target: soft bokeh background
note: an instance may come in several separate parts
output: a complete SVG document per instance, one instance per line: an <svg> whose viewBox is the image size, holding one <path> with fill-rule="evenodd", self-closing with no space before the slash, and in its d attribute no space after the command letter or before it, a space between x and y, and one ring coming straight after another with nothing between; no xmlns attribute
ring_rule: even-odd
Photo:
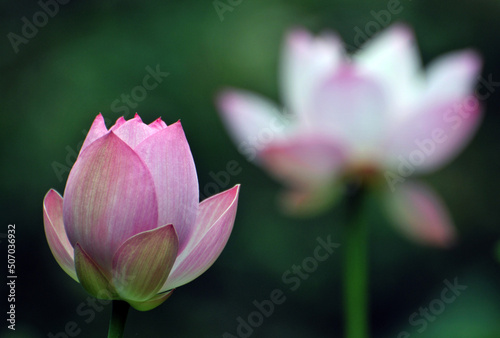
<svg viewBox="0 0 500 338"><path fill-rule="evenodd" d="M70 1L15 53L6 35L10 32L21 35L24 16L30 20L42 8L34 1L2 1L0 8L1 167L2 221L0 232L5 234L9 223L16 223L17 245L16 332L11 334L3 317L7 311L5 279L1 282L2 318L0 329L1 337L44 337L64 331L68 322L74 322L80 337L104 337L111 306L90 310L87 293L58 267L45 240L42 219L42 199L51 186L63 193L67 175L91 122L100 111L111 122L128 111L111 108L114 101L141 84L149 66L170 74L125 116L130 119L137 110L148 124L160 115L169 124L181 119L197 165L201 192L205 197L241 182L242 188L235 229L223 254L206 274L176 291L161 307L146 313L131 311L125 337L222 337L226 331L237 337L237 317L247 318L256 309L252 302L267 299L275 288L283 291L287 299L253 332L252 337L342 337L341 247L293 291L281 278L286 271L314 253L318 237L342 243L342 211L339 207L313 219L293 219L280 212L275 201L281 186L239 154L222 125L213 104L215 92L227 85L254 90L279 101L277 79L278 59L283 36L290 27L300 25L317 32L327 29L338 31L349 46L356 47L356 27L371 37L376 29L401 20L414 28L424 62L451 50L474 47L484 56L483 78L500 82L500 2L493 0L417 1L401 0L402 11L378 22L373 14L386 9L391 1L308 1L221 0L232 8L219 16L212 1L93 1ZM500 264L495 259L495 244L500 238L499 176L500 158L499 84L491 86L491 96L483 102L486 112L483 124L470 146L446 168L424 178L442 195L454 217L461 241L455 248L445 251L418 246L398 236L387 224L374 199L371 210L371 328L374 337L396 337L404 330L412 337L500 337ZM411 325L408 317L441 296L445 281L456 279L468 288L437 317ZM236 161L241 172L217 183L212 174L225 170L229 161ZM6 257L6 239L1 237L1 259ZM6 270L6 261L1 262L3 275Z"/></svg>

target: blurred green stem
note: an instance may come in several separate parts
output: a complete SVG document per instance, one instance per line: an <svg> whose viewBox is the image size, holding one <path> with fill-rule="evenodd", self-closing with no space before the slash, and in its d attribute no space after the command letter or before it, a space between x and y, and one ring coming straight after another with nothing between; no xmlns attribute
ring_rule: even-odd
<svg viewBox="0 0 500 338"><path fill-rule="evenodd" d="M130 306L127 302L119 300L112 300L112 314L111 319L109 325L108 338L119 338L123 337L124 330L127 316Z"/></svg>
<svg viewBox="0 0 500 338"><path fill-rule="evenodd" d="M346 338L368 338L367 305L368 267L367 250L368 252L368 223L365 217L365 210L363 210L367 197L367 193L364 186L354 188L356 189L347 196L347 219L345 240L344 263L344 284L345 330Z"/></svg>

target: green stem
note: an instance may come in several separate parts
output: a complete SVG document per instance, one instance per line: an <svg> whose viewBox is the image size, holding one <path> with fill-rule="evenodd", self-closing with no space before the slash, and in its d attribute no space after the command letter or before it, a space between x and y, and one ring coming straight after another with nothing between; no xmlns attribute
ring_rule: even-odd
<svg viewBox="0 0 500 338"><path fill-rule="evenodd" d="M122 338L123 335L127 316L130 306L127 302L119 300L112 300L112 314L111 319L109 325L108 338Z"/></svg>
<svg viewBox="0 0 500 338"><path fill-rule="evenodd" d="M347 338L368 338L367 303L368 269L368 261L367 257L368 245L368 223L363 214L363 206L367 196L365 187L357 187L353 193L348 196L347 203L348 220L346 226L346 233L344 259L344 287L346 326L345 333Z"/></svg>

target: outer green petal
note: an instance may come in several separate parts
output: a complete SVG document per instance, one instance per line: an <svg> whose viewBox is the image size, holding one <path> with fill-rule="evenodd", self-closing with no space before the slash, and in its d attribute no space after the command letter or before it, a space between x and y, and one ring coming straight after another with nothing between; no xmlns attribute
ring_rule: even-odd
<svg viewBox="0 0 500 338"><path fill-rule="evenodd" d="M142 302L128 301L129 304L137 310L140 311L148 311L153 309L160 305L169 298L172 294L174 290L164 293L160 294L148 301Z"/></svg>
<svg viewBox="0 0 500 338"><path fill-rule="evenodd" d="M84 250L79 243L76 243L75 248L75 266L78 278L80 282L87 292L93 296L100 299L119 299L116 292L113 287L109 282L109 280L102 271L101 269L95 262Z"/></svg>
<svg viewBox="0 0 500 338"><path fill-rule="evenodd" d="M140 302L149 300L157 294L166 280L175 261L178 250L178 240L177 235L173 226L170 224L159 228L140 233L130 238L122 244L115 254L113 260L113 283L121 297L128 301Z"/></svg>

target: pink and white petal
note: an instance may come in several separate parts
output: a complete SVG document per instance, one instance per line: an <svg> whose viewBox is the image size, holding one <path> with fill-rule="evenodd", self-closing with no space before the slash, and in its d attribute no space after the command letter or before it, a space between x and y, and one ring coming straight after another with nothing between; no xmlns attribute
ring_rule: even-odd
<svg viewBox="0 0 500 338"><path fill-rule="evenodd" d="M160 117L148 125L151 128L155 130L161 130L167 128L166 122L162 121L161 117Z"/></svg>
<svg viewBox="0 0 500 338"><path fill-rule="evenodd" d="M138 302L148 301L157 294L166 281L177 256L178 248L178 241L174 226L170 224L134 235L123 243L116 252L113 258L113 285L122 299Z"/></svg>
<svg viewBox="0 0 500 338"><path fill-rule="evenodd" d="M393 225L407 237L419 243L447 248L456 242L456 233L448 212L444 204L436 194L428 187L420 183L406 182L401 185L393 192L387 192L385 201L386 203L386 209Z"/></svg>
<svg viewBox="0 0 500 338"><path fill-rule="evenodd" d="M111 131L87 147L73 167L69 175L64 195L63 210L64 225L70 242L74 246L78 241L89 255L103 268L110 271L113 254L124 241L135 234L158 227L158 207L156 193L153 179L147 167L133 150Z"/></svg>
<svg viewBox="0 0 500 338"><path fill-rule="evenodd" d="M195 223L199 201L198 180L194 161L185 135L180 122L176 122L148 138L136 147L135 151L147 166L152 176L157 194L158 206L158 224L174 224L179 240L179 253L183 250L193 230L193 224Z"/></svg>
<svg viewBox="0 0 500 338"><path fill-rule="evenodd" d="M150 136L157 132L158 130L147 125L143 123L138 114L136 114L134 118L127 121L118 127L113 129L113 132L121 139L132 148L135 148L135 146L143 141Z"/></svg>
<svg viewBox="0 0 500 338"><path fill-rule="evenodd" d="M413 172L426 172L436 170L457 155L469 142L480 124L482 115L480 105L476 97L470 96L460 101L442 102L438 104L421 107L418 111L399 123L393 124L387 135L387 141L383 148L385 149L387 167L394 168L404 162L408 162L413 168Z"/></svg>
<svg viewBox="0 0 500 338"><path fill-rule="evenodd" d="M267 134L270 134L272 139L280 139L284 137L287 127L294 119L291 114L281 114L277 106L268 100L258 95L245 91L239 90L227 89L220 93L217 98L217 105L228 130L239 150L246 148L260 150L269 142ZM264 143L262 134L267 138ZM255 159L253 154L250 160Z"/></svg>
<svg viewBox="0 0 500 338"><path fill-rule="evenodd" d="M169 298L172 294L174 290L172 290L165 293L162 293L156 296L149 300L141 302L134 302L136 301L127 300L128 303L135 309L139 311L148 311L153 309L160 305Z"/></svg>
<svg viewBox="0 0 500 338"><path fill-rule="evenodd" d="M74 250L67 237L64 226L63 219L63 199L55 190L51 189L46 195L44 199L43 208L44 227L47 240L51 251L61 268L71 277L78 282L74 261Z"/></svg>
<svg viewBox="0 0 500 338"><path fill-rule="evenodd" d="M312 94L319 84L324 81L326 77L333 73L338 68L341 63L345 62L345 53L341 39L332 33L325 34L319 37L313 37L306 31L302 29L296 29L288 33L282 53L282 58L280 74L280 83L285 104L288 110L307 120L306 116L309 113Z"/></svg>
<svg viewBox="0 0 500 338"><path fill-rule="evenodd" d="M421 66L420 55L414 37L414 35L410 28L402 24L395 24L382 32L375 38L364 44L361 50L353 56L354 63L361 74L371 76L378 79L383 85L386 92L391 93L391 97L394 101L393 104L400 108L405 104L412 103L416 100L420 93L423 86L423 79L419 73ZM395 109L391 112L398 114L404 114L405 109Z"/></svg>
<svg viewBox="0 0 500 338"><path fill-rule="evenodd" d="M480 73L481 65L481 58L474 50L466 50L464 51L449 53L433 61L427 68L427 87L425 99L430 100L457 100L472 94Z"/></svg>
<svg viewBox="0 0 500 338"><path fill-rule="evenodd" d="M302 190L309 190L327 184L337 178L344 166L347 159L345 150L340 143L334 143L329 139L313 136L302 136L286 141L273 143L265 149L259 155L260 164L264 167L275 177L290 186Z"/></svg>
<svg viewBox="0 0 500 338"><path fill-rule="evenodd" d="M106 127L104 119L102 115L103 114L98 114L96 118L94 120L81 148L79 153L83 153L82 152L86 147L97 139L103 136L108 133L108 129Z"/></svg>
<svg viewBox="0 0 500 338"><path fill-rule="evenodd" d="M162 291L169 290L185 284L195 279L208 269L217 259L224 248L231 233L236 215L237 205L240 186L236 185L235 187L213 196L205 200L200 204L198 216L196 222L195 230L186 248L177 258L166 284L162 287Z"/></svg>
<svg viewBox="0 0 500 338"><path fill-rule="evenodd" d="M324 135L331 137L335 140L341 140L350 146L353 156L379 151L379 145L386 128L389 108L386 97L380 84L369 78L358 75L352 67L345 67L320 86L314 98L314 113L310 114L311 122L315 130Z"/></svg>

